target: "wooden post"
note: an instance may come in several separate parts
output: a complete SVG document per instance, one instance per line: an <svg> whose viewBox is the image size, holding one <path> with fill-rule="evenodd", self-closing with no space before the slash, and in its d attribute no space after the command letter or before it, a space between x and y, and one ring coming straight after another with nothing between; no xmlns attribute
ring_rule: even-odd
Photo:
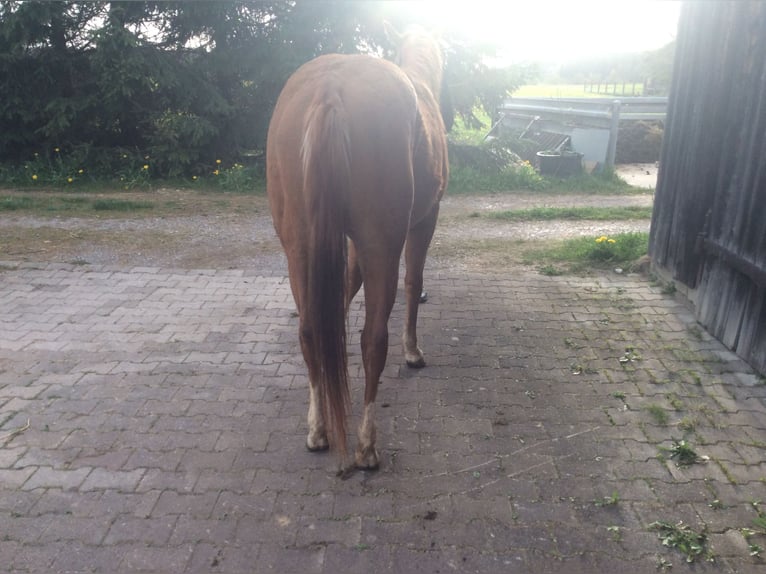
<svg viewBox="0 0 766 574"><path fill-rule="evenodd" d="M613 100L611 108L611 117L609 141L605 168L610 169L614 167L616 152L616 146L618 137L620 110L621 104L620 100Z"/></svg>

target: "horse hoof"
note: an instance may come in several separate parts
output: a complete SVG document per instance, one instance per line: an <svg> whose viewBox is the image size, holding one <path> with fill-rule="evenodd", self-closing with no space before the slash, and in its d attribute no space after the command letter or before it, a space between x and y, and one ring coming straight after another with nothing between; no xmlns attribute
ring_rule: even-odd
<svg viewBox="0 0 766 574"><path fill-rule="evenodd" d="M329 450L329 444L326 438L313 440L307 439L306 443L306 447L308 451L316 453L325 451Z"/></svg>
<svg viewBox="0 0 766 574"><path fill-rule="evenodd" d="M372 447L361 450L358 449L355 454L355 465L357 469L372 471L379 469L379 459L378 454L375 448Z"/></svg>
<svg viewBox="0 0 766 574"><path fill-rule="evenodd" d="M420 369L425 367L426 365L424 358L422 355L415 358L406 358L406 363L408 367L415 369Z"/></svg>

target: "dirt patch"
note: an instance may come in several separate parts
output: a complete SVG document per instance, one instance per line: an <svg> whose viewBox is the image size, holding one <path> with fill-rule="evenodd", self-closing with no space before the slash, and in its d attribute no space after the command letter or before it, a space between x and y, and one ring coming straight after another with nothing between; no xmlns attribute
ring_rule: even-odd
<svg viewBox="0 0 766 574"><path fill-rule="evenodd" d="M0 218L0 261L47 261L94 264L188 268L251 268L263 265L283 265L283 255L272 225L267 198L263 196L203 193L187 190L163 189L154 192L97 194L101 198L118 198L152 203L152 208L133 212L99 212L83 210L60 212L11 212ZM579 194L555 195L539 193L511 193L479 196L447 196L442 203L440 220L432 246L432 256L441 264L476 267L518 260L521 248L530 241L539 242L583 235L613 234L628 231L648 231L649 220L608 222L576 221L514 222L476 217L487 211L544 207L651 205L652 195L598 196ZM6 191L2 197L12 197L19 192Z"/></svg>
<svg viewBox="0 0 766 574"><path fill-rule="evenodd" d="M632 186L649 189L656 189L659 165L658 163L634 163L632 164L625 164L617 165L615 169L616 173L624 180Z"/></svg>

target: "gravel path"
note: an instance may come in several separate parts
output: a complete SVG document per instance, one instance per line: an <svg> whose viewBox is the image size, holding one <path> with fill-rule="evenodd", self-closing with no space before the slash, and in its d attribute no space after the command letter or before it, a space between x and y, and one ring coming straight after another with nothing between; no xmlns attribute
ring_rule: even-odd
<svg viewBox="0 0 766 574"><path fill-rule="evenodd" d="M258 264L278 265L282 260L281 248L273 230L266 197L237 197L237 207L246 206L245 210L208 209L207 205L201 206L198 214L188 214L188 206L183 215L152 216L142 212L138 216L125 215L115 218L77 217L49 217L37 215L11 215L0 218L0 259L15 261L39 260L114 265L146 265L183 268L251 268L257 259ZM611 206L650 206L652 195L614 196L571 194L562 196L536 193L515 193L478 196L448 196L443 200L439 224L434 240L435 244L494 239L534 241L588 235L649 230L649 220L607 222L599 221L579 221L513 222L476 217L477 214L495 210L516 210L534 207Z"/></svg>

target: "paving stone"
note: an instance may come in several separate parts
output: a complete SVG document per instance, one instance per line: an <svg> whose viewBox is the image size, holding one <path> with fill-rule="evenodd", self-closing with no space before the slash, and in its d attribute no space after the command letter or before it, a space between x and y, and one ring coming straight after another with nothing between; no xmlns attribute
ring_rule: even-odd
<svg viewBox="0 0 766 574"><path fill-rule="evenodd" d="M141 479L144 473L144 469L137 469L129 471L116 471L105 468L94 468L80 488L83 491L102 489L116 489L128 492L133 491Z"/></svg>
<svg viewBox="0 0 766 574"><path fill-rule="evenodd" d="M129 515L121 515L114 520L105 536L104 544L111 545L129 542L142 542L146 544L161 547L167 544L175 528L178 516L164 515L159 518L140 518Z"/></svg>
<svg viewBox="0 0 766 574"><path fill-rule="evenodd" d="M665 547L645 526L658 519L706 527L721 556L717 571L757 572L739 531L757 516L750 502L764 498L763 432L766 427L766 389L752 372L711 337L700 341L686 326L694 320L680 304L635 277L544 277L524 269L478 275L436 267L427 278L432 299L421 309L420 336L430 366L418 371L403 366L399 338L404 312L401 296L393 310L388 364L382 376L377 415L381 470L336 478L337 456L305 451L307 387L290 290L281 270L180 270L16 264L3 272L4 290L0 297L0 409L8 413L0 437L30 420L31 426L0 448L0 512L5 538L0 544L6 570L34 572L95 570L133 572L353 571L410 572L656 572L658 555L682 568L683 556ZM363 323L363 296L351 307L349 343L354 402L350 431L358 425L362 389L359 332ZM688 439L710 462L681 468L659 458L660 449L685 436L677 423L687 417L697 425ZM655 422L648 411L656 404L670 416L666 425ZM626 346L636 348L642 359L621 365ZM699 563L694 571L705 572L714 567Z"/></svg>
<svg viewBox="0 0 766 574"><path fill-rule="evenodd" d="M36 468L35 472L30 477L23 485L23 489L30 490L38 488L50 488L77 489L81 485L92 470L90 467L81 468L74 470L60 470L45 466Z"/></svg>

